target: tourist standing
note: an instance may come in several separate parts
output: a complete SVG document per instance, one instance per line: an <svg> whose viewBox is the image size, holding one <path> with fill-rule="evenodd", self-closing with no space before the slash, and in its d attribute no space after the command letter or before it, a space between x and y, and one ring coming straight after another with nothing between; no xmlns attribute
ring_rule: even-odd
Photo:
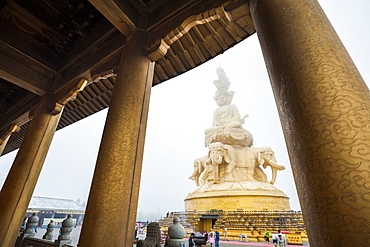
<svg viewBox="0 0 370 247"><path fill-rule="evenodd" d="M279 239L278 237L278 247L286 247L286 243L285 239L282 238L282 235L278 235Z"/></svg>
<svg viewBox="0 0 370 247"><path fill-rule="evenodd" d="M278 247L278 237L275 236L273 239L273 245L274 247Z"/></svg>
<svg viewBox="0 0 370 247"><path fill-rule="evenodd" d="M219 247L220 233L217 231L215 231L215 247Z"/></svg>
<svg viewBox="0 0 370 247"><path fill-rule="evenodd" d="M213 233L209 233L208 240L207 242L209 243L211 247L212 247L215 242L215 237L214 239Z"/></svg>
<svg viewBox="0 0 370 247"><path fill-rule="evenodd" d="M189 239L189 247L194 247L195 245L195 240L194 242L195 236L194 232L193 234L192 232Z"/></svg>

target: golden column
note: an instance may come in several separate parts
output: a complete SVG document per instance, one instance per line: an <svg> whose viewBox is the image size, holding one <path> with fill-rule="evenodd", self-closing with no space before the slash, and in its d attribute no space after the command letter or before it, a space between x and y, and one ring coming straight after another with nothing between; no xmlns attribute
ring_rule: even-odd
<svg viewBox="0 0 370 247"><path fill-rule="evenodd" d="M57 126L63 109L62 105L57 114L50 113L55 103L51 95L43 95L41 101L34 114L31 123L7 177L0 193L0 212L1 216L0 233L0 246L5 247L13 247L25 215L45 159Z"/></svg>
<svg viewBox="0 0 370 247"><path fill-rule="evenodd" d="M370 110L370 92L326 16L316 0L249 0L250 10L262 49L283 127L302 210L311 246L367 246L370 242L370 142L370 126L369 122Z"/></svg>
<svg viewBox="0 0 370 247"><path fill-rule="evenodd" d="M20 129L20 127L14 124L13 123L5 135L2 137L0 137L0 155L2 154L13 132L19 131Z"/></svg>
<svg viewBox="0 0 370 247"><path fill-rule="evenodd" d="M150 94L152 84L154 65L146 56L148 40L148 33L141 31L134 31L127 41L121 59L116 84L115 84L99 152L89 197L83 226L78 247L121 246L125 247L133 245L141 171L144 142Z"/></svg>

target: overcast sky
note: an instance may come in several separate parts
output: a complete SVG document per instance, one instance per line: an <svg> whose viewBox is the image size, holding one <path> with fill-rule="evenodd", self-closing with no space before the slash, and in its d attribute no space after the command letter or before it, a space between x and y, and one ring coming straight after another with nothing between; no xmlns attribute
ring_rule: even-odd
<svg viewBox="0 0 370 247"><path fill-rule="evenodd" d="M239 109L241 115L250 114L243 127L250 131L254 137L254 147L269 146L274 150L278 163L286 166L287 170L278 172L276 187L284 191L290 198L290 202L292 210L300 210L288 155L276 107L258 40L256 35L254 35L223 54L197 68L153 88L151 97L140 192L139 220L153 220L164 216L169 211L184 211L184 198L195 189L195 183L187 178L192 172L194 159L206 155L208 150L204 147L204 130L212 125L213 110L218 107L213 99L216 88L213 84L213 80L217 79L216 69L221 65L230 81L230 90L235 91L233 102ZM61 130L56 133L37 185L33 195L87 201L88 194L107 111L107 109ZM369 42L370 38L370 14L370 0L364 0L322 0L319 1L366 82L370 82L370 72L368 67L370 56ZM2 185L16 155L16 151L0 158L0 185Z"/></svg>

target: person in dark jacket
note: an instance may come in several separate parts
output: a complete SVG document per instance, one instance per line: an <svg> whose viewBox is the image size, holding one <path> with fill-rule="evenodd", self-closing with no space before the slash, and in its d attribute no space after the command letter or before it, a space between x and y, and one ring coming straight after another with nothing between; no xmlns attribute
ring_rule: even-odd
<svg viewBox="0 0 370 247"><path fill-rule="evenodd" d="M194 237L195 239L195 234L193 233L191 233L189 240L189 247L194 247L195 246Z"/></svg>

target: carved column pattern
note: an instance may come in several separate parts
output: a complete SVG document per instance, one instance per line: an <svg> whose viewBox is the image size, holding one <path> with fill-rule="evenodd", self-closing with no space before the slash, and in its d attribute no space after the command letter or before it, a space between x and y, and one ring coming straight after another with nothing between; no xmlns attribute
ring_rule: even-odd
<svg viewBox="0 0 370 247"><path fill-rule="evenodd" d="M311 246L370 246L370 116L370 92L317 1L309 0L250 0L250 9L264 55L283 127L299 196Z"/></svg>
<svg viewBox="0 0 370 247"><path fill-rule="evenodd" d="M117 75L117 79L113 92L99 152L91 188L84 222L78 246L82 247L89 246L132 246L134 233L137 209L145 134L151 86L152 86L154 64L146 56L148 40L148 33L141 31L134 31L126 42Z"/></svg>
<svg viewBox="0 0 370 247"><path fill-rule="evenodd" d="M30 201L53 137L60 118L63 107L59 107L61 111L56 114L51 114L50 110L54 108L55 102L53 95L43 95L40 103L35 110L30 127L27 132L3 186L0 193L0 211L2 222L0 225L0 246L5 247L13 247Z"/></svg>

